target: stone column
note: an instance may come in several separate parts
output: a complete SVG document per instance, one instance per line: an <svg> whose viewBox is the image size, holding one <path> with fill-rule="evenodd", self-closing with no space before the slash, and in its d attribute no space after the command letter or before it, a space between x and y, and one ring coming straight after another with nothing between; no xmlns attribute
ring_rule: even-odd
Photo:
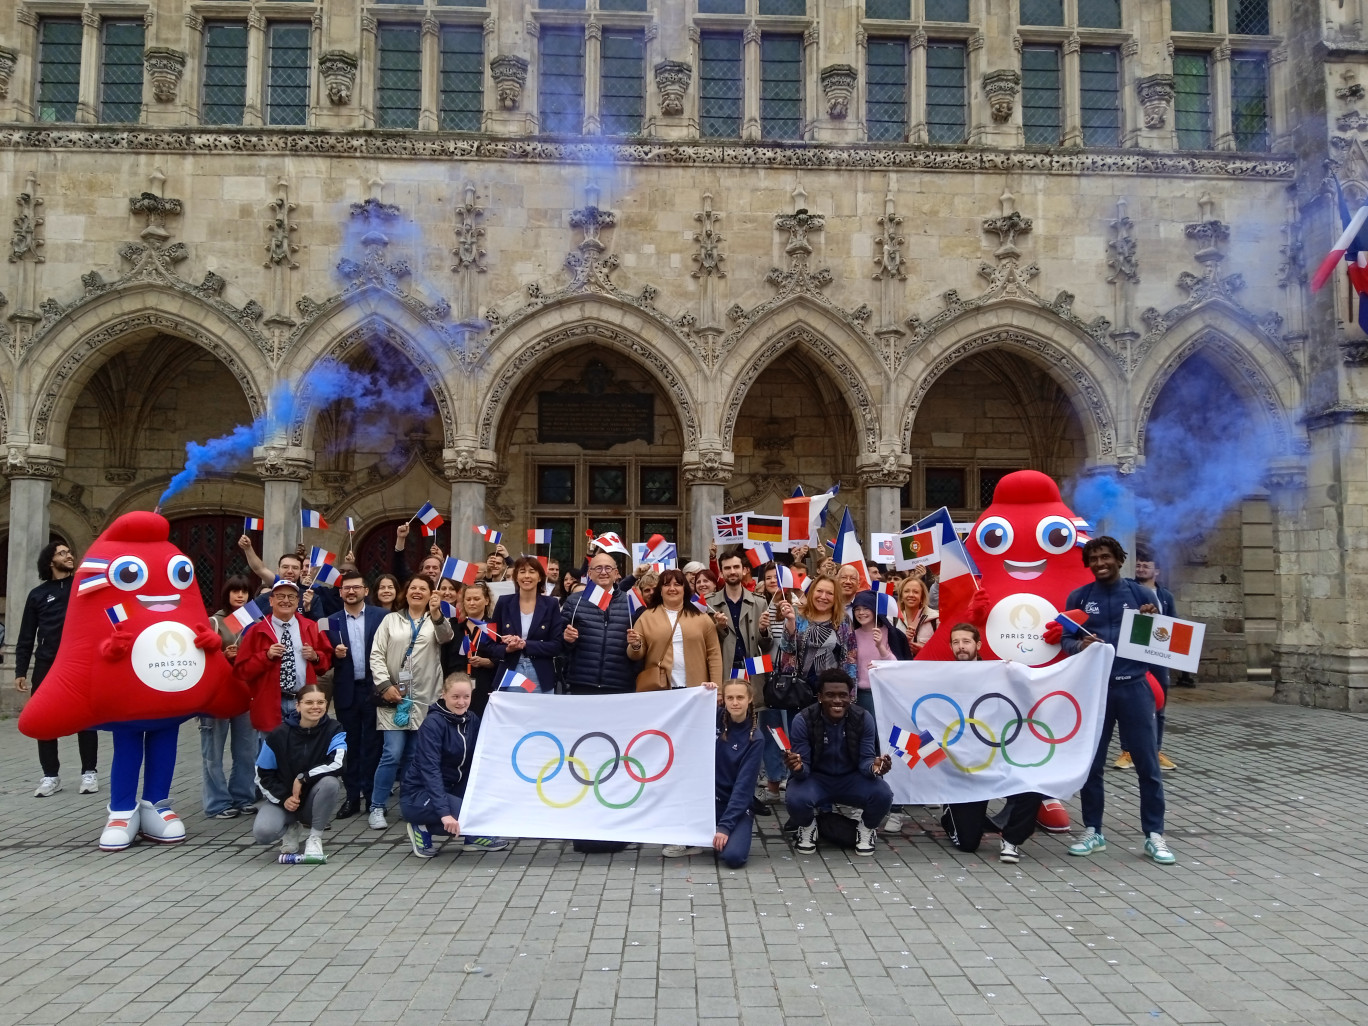
<svg viewBox="0 0 1368 1026"><path fill-rule="evenodd" d="M100 45L100 17L87 8L81 14L83 29L76 120L82 123L98 123L99 72L101 60Z"/></svg>
<svg viewBox="0 0 1368 1026"><path fill-rule="evenodd" d="M7 620L10 630L11 648L19 633L20 618L28 592L39 583L36 566L38 554L48 541L50 530L49 508L53 481L61 474L62 462L55 460L34 458L17 449L12 449L4 472L10 481L7 596L6 600Z"/></svg>
<svg viewBox="0 0 1368 1026"><path fill-rule="evenodd" d="M247 20L248 27L245 96L243 118L243 126L258 126L264 124L264 107L266 27L264 16L255 8L249 12Z"/></svg>
<svg viewBox="0 0 1368 1026"><path fill-rule="evenodd" d="M915 144L925 144L928 140L928 130L926 118L927 37L923 28L919 27L913 31L909 41L910 54L908 86L908 105L910 120L908 132L908 141Z"/></svg>
<svg viewBox="0 0 1368 1026"><path fill-rule="evenodd" d="M1211 87L1214 145L1217 150L1232 150L1236 148L1232 119L1231 48L1228 43L1221 43L1212 52Z"/></svg>
<svg viewBox="0 0 1368 1026"><path fill-rule="evenodd" d="M898 533L901 529L901 513L900 490L910 477L911 456L889 449L881 454L862 457L858 466L859 481L866 491L866 505L867 533ZM867 534L860 542L865 545L868 541ZM872 553L866 550L866 559L872 558Z"/></svg>
<svg viewBox="0 0 1368 1026"><path fill-rule="evenodd" d="M505 475L499 470L497 454L490 450L478 449L473 445L443 451L445 476L451 484L450 514L452 555L471 562L482 561L487 553L485 543L470 529L475 525L488 522L486 510L487 487L501 485Z"/></svg>
<svg viewBox="0 0 1368 1026"><path fill-rule="evenodd" d="M254 462L264 486L263 536L261 557L271 567L282 553L294 550L303 538L301 518L303 484L313 473L314 453L298 447L268 445L254 449Z"/></svg>
<svg viewBox="0 0 1368 1026"><path fill-rule="evenodd" d="M1269 66L1269 95L1271 103L1271 113L1269 130L1271 150L1276 153L1292 153L1295 148L1294 126L1289 99L1293 89L1292 69L1288 62L1289 50L1285 43L1271 51L1268 56Z"/></svg>
<svg viewBox="0 0 1368 1026"><path fill-rule="evenodd" d="M439 23L430 13L421 23L421 93L418 129L422 131L437 131L439 127L439 84L440 70Z"/></svg>
<svg viewBox="0 0 1368 1026"><path fill-rule="evenodd" d="M1063 104L1062 145L1072 147L1083 146L1083 140L1081 120L1080 39L1077 34L1073 34L1065 42L1062 48Z"/></svg>
<svg viewBox="0 0 1368 1026"><path fill-rule="evenodd" d="M0 120L30 122L35 120L36 81L38 72L38 17L26 8L20 7L15 14L15 34L9 42L13 45L0 47L0 79L4 80L5 88L0 91Z"/></svg>
<svg viewBox="0 0 1368 1026"><path fill-rule="evenodd" d="M585 58L584 111L583 130L586 135L597 135L601 133L601 85L602 79L601 42L602 28L596 20L590 20L585 28Z"/></svg>
<svg viewBox="0 0 1368 1026"><path fill-rule="evenodd" d="M759 141L761 137L760 110L760 46L761 32L753 22L745 28L743 39L743 106L742 139L748 141Z"/></svg>
<svg viewBox="0 0 1368 1026"><path fill-rule="evenodd" d="M688 549L680 555L705 562L712 540L712 517L724 512L726 482L730 480L734 465L734 454L719 447L688 451L683 454L682 467L684 480L689 490L689 508L687 533Z"/></svg>

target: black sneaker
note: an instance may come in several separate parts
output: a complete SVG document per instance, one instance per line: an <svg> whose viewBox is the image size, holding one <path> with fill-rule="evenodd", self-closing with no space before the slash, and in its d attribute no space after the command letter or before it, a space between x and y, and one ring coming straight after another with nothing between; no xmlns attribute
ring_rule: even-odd
<svg viewBox="0 0 1368 1026"><path fill-rule="evenodd" d="M237 818L243 813L237 808L229 807L216 814L209 817L216 820L228 820Z"/></svg>

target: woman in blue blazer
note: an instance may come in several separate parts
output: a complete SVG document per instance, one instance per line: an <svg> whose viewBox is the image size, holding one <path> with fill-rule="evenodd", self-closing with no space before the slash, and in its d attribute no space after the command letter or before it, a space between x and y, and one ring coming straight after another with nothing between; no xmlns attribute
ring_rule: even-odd
<svg viewBox="0 0 1368 1026"><path fill-rule="evenodd" d="M500 635L499 640L484 646L484 654L495 661L494 681L497 689L507 671L513 670L532 680L540 692L554 692L556 685L554 659L562 653L564 628L560 616L559 604L554 598L544 594L545 570L536 558L524 555L513 563L513 578L517 589L514 594L502 596L496 603L492 618Z"/></svg>

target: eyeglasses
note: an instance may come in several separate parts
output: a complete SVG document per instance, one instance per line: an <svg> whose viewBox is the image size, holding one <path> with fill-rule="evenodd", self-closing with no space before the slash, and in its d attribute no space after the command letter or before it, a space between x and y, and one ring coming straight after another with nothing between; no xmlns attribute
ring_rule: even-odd
<svg viewBox="0 0 1368 1026"><path fill-rule="evenodd" d="M607 573L611 572L616 568L613 566L605 565L596 566L590 567L590 573Z"/></svg>

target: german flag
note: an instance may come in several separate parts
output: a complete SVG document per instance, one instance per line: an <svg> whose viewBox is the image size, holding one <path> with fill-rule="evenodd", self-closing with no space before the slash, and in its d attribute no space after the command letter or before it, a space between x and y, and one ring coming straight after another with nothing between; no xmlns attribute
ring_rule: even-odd
<svg viewBox="0 0 1368 1026"><path fill-rule="evenodd" d="M782 516L766 516L755 514L746 514L746 542L756 543L781 544L785 541L784 520Z"/></svg>

